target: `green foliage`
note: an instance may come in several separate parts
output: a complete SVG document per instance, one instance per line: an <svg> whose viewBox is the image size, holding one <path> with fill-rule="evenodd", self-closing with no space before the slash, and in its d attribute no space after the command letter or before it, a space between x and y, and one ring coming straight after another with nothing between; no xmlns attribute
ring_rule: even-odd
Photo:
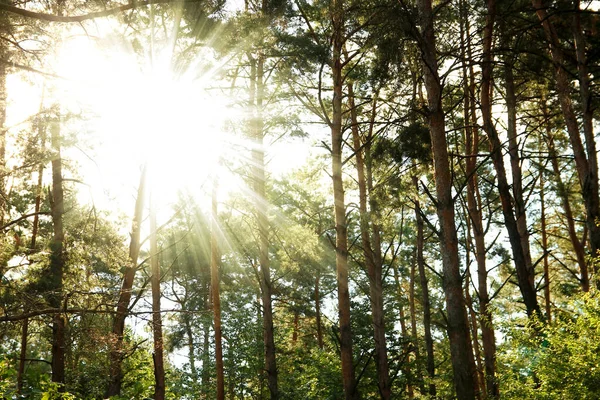
<svg viewBox="0 0 600 400"><path fill-rule="evenodd" d="M600 399L600 312L600 297L595 293L576 296L560 314L552 325L542 327L529 324L525 330L512 329L509 333L509 340L502 347L499 361L504 399L537 399L541 400L560 399Z"/></svg>

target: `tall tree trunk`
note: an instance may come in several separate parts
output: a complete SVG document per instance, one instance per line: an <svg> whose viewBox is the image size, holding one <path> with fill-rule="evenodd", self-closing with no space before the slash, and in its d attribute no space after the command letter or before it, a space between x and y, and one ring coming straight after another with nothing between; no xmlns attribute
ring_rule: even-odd
<svg viewBox="0 0 600 400"><path fill-rule="evenodd" d="M475 398L475 368L472 358L468 356L471 351L468 322L463 295L458 250L458 241L455 223L454 203L452 195L452 175L450 169L445 127L445 117L442 105L442 88L438 70L436 43L433 22L433 13L431 0L418 0L417 4L422 29L420 41L424 76L429 108L428 116L434 165L434 172L437 200L437 210L440 227L440 250L442 255L445 299L446 297L447 326L456 393L459 400L470 400Z"/></svg>
<svg viewBox="0 0 600 400"><path fill-rule="evenodd" d="M496 377L496 352L495 335L491 312L489 308L490 301L487 287L488 273L486 263L486 251L481 199L478 183L477 164L477 156L479 149L479 131L477 127L477 120L475 102L475 80L473 67L468 68L465 62L462 67L465 93L463 112L465 124L466 167L467 185L467 205L470 230L472 231L475 244L475 254L478 276L478 297L480 309L479 313L484 360L486 392L488 399L495 399L499 397L499 387ZM462 55L465 60L465 46L469 59L472 59L469 19L467 9L462 1L461 8L461 18L465 27L461 24L461 41L463 45Z"/></svg>
<svg viewBox="0 0 600 400"><path fill-rule="evenodd" d="M434 357L433 340L431 332L431 308L429 294L428 281L425 270L424 247L424 225L421 210L420 203L417 197L415 201L415 218L417 226L416 262L419 273L419 277L422 294L421 298L423 311L423 318L424 334L426 354L426 368L429 379L429 385L428 392L431 397L435 398L437 391L434 381L435 377L435 364ZM413 184L418 194L418 178L413 175Z"/></svg>
<svg viewBox="0 0 600 400"><path fill-rule="evenodd" d="M481 108L483 119L483 127L490 141L491 155L497 176L499 191L505 223L511 246L519 286L526 308L527 315L531 317L535 315L542 317L536 295L534 279L534 271L530 261L528 262L522 240L514 213L511 193L506 174L502 152L502 146L492 116L492 106L491 102L492 94L492 75L493 63L492 48L493 30L495 18L495 0L487 0L487 7L488 11L484 31L481 94Z"/></svg>
<svg viewBox="0 0 600 400"><path fill-rule="evenodd" d="M320 275L318 272L315 281L315 286L314 293L315 305L316 321L317 337L317 341L319 349L323 350L324 346L323 337L321 317L320 282Z"/></svg>
<svg viewBox="0 0 600 400"><path fill-rule="evenodd" d="M22 322L21 343L19 360L19 364L17 372L17 394L21 396L23 385L23 376L24 376L27 353L28 335L29 319L25 318ZM27 312L29 308L25 308L25 312Z"/></svg>
<svg viewBox="0 0 600 400"><path fill-rule="evenodd" d="M523 194L523 183L521 165L521 161L519 153L519 143L517 137L517 100L515 90L513 71L514 58L511 54L504 57L504 68L505 88L506 96L505 101L508 119L507 132L509 143L509 150L512 178L513 200L516 221L519 234L527 267L529 270L533 270L529 239L529 233L527 225L526 206Z"/></svg>
<svg viewBox="0 0 600 400"><path fill-rule="evenodd" d="M192 331L192 327L188 318L184 318L185 330L187 338L188 350L188 358L190 366L190 370L194 387L197 383L198 373L197 375L196 360L195 351L194 336Z"/></svg>
<svg viewBox="0 0 600 400"><path fill-rule="evenodd" d="M146 166L144 166L141 173L132 224L129 251L129 264L125 269L124 275L116 310L113 319L112 335L115 342L111 349L110 356L109 384L106 393L106 397L116 396L120 395L123 376L122 367L122 363L124 355L123 342L124 337L125 321L129 311L129 306L132 294L133 283L137 267L140 243L140 229L143 216L146 176Z"/></svg>
<svg viewBox="0 0 600 400"><path fill-rule="evenodd" d="M225 400L224 377L224 370L222 348L221 309L220 300L220 280L219 275L220 261L220 257L217 239L219 234L219 229L217 203L217 191L218 185L217 176L213 175L212 205L211 232L211 282L212 304L214 319L215 343L216 374L217 380L217 400Z"/></svg>
<svg viewBox="0 0 600 400"><path fill-rule="evenodd" d="M416 280L417 263L418 243L414 249L414 259L411 264L410 271L409 294L410 327L412 348L414 353L415 360L415 364L417 367L416 379L419 385L420 392L425 394L425 386L421 368L422 362L420 354L417 328L416 309L416 296L415 292Z"/></svg>
<svg viewBox="0 0 600 400"><path fill-rule="evenodd" d="M402 338L406 339L409 335L407 329L406 322L406 318L403 305L402 306L403 295L399 277L398 268L394 263L393 268L394 278L396 286L397 292L397 296L399 304L399 317L400 321L401 333ZM407 377L407 394L409 399L414 399L413 373L410 368L409 363L402 363L402 370L403 374ZM403 349L408 355L411 347L410 342L407 342Z"/></svg>
<svg viewBox="0 0 600 400"><path fill-rule="evenodd" d="M465 295L465 301L470 321L472 346L476 369L477 388L476 395L478 399L487 398L487 393L482 388L484 380L484 376L481 358L481 352L479 347L478 328L476 313L474 309L470 291L471 277L470 268L471 262L470 257L471 247L470 249L471 238L468 232L466 242L466 263L467 267L465 273L464 291ZM468 231L469 232L471 227L467 226Z"/></svg>
<svg viewBox="0 0 600 400"><path fill-rule="evenodd" d="M351 128L356 164L359 192L360 229L364 257L369 279L370 299L374 334L376 367L378 376L378 385L379 393L382 399L387 399L391 398L391 392L385 333L384 312L382 278L382 266L380 259L376 254L382 251L376 248L376 243L371 243L371 230L374 238L379 236L379 232L375 232L377 225L369 223L371 219L367 207L367 180L365 172L365 164L363 154L370 150L370 141L363 146L358 126L358 120L352 83L347 83L351 123ZM371 174L369 174L370 185L372 186ZM373 110L377 107L374 99ZM372 207L371 211L372 215L374 211Z"/></svg>
<svg viewBox="0 0 600 400"><path fill-rule="evenodd" d="M543 254L544 276L544 293L546 317L549 324L550 324L552 319L551 310L550 287L549 269L548 250L548 244L546 222L545 190L545 180L543 170L540 170L540 197L541 217L540 215L541 223L542 247Z"/></svg>
<svg viewBox="0 0 600 400"><path fill-rule="evenodd" d="M165 400L165 381L164 358L163 344L162 321L160 300L161 296L160 281L160 270L157 239L157 233L156 212L154 204L150 204L150 259L152 275L151 277L152 295L153 346L154 373L155 379L154 400Z"/></svg>
<svg viewBox="0 0 600 400"><path fill-rule="evenodd" d="M343 0L334 0L332 4L332 25L333 30L332 47L333 105L331 125L331 138L332 144L331 149L335 223L336 227L336 261L338 292L338 301L340 332L340 342L342 375L345 398L349 400L359 398L355 380L352 347L352 337L350 319L350 303L348 277L348 253L346 212L342 174L342 145L343 141L342 122L343 77L342 68L342 52L344 41L344 15Z"/></svg>
<svg viewBox="0 0 600 400"><path fill-rule="evenodd" d="M63 298L63 280L65 261L63 220L64 210L63 182L62 171L60 120L54 120L51 125L51 140L53 152L52 165L52 194L51 211L53 226L53 237L50 243L50 284L49 305L53 308L61 308ZM61 313L57 313L53 315L52 332L52 381L61 384L59 389L64 390L65 376L65 355L66 345L65 340L66 316Z"/></svg>
<svg viewBox="0 0 600 400"><path fill-rule="evenodd" d="M210 342L210 326L211 326L209 318L205 317L203 319L203 333L202 356L202 364L201 387L201 398L206 400L209 399L210 389L210 372L209 368L210 360L210 350L209 346ZM210 301L209 296L210 288L208 284L206 284L203 299L202 309L208 313L210 306Z"/></svg>
<svg viewBox="0 0 600 400"><path fill-rule="evenodd" d="M264 68L265 56L260 52L256 59L251 59L251 102L254 106L253 136L254 144L252 151L252 157L253 163L252 172L254 183L255 205L259 234L259 247L260 281L263 310L263 326L265 361L265 370L267 374L267 382L272 400L279 399L278 376L276 361L276 352L274 338L273 311L272 306L272 283L270 274L268 206L266 198L265 179L265 156L264 143L265 129L263 117L264 85Z"/></svg>
<svg viewBox="0 0 600 400"><path fill-rule="evenodd" d="M589 232L591 252L592 256L596 256L600 248L600 227L596 222L600 215L600 207L597 158L595 139L591 130L584 125L584 134L586 134L586 141L587 155L581 139L577 118L571 100L569 73L566 69L566 58L562 49L557 32L542 0L531 0L550 46L549 48L555 70L556 89L575 159L575 163L580 184L586 212L586 224ZM585 60L578 55L579 76L585 78L578 83L585 86L587 77L585 71ZM589 94L582 99L586 108L585 112L589 111ZM578 52L584 51L583 43L578 41Z"/></svg>

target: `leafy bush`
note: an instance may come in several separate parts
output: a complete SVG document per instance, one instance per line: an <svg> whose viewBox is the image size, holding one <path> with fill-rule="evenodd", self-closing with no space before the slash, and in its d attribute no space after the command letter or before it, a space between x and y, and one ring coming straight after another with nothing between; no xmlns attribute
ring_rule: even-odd
<svg viewBox="0 0 600 400"><path fill-rule="evenodd" d="M564 310L568 310L557 316L553 324L542 328L529 326L524 330L512 333L499 358L499 364L502 382L503 397L509 399L572 399L600 399L600 296L596 293L591 295L587 294L576 297Z"/></svg>

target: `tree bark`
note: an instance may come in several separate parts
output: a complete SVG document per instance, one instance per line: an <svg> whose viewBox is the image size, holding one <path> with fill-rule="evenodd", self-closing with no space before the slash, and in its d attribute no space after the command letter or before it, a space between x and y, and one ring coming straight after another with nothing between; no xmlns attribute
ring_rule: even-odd
<svg viewBox="0 0 600 400"><path fill-rule="evenodd" d="M483 226L482 204L479 190L477 168L477 155L479 148L479 130L477 126L475 87L475 80L473 67L467 68L466 62L462 65L465 94L463 112L465 124L466 167L467 185L467 204L469 227L472 232L475 245L475 254L478 276L478 297L480 310L479 319L480 324L484 359L486 394L488 399L496 399L500 396L496 375L496 352L495 335L492 317L489 307L490 302L487 285L488 275L486 260L485 234ZM470 60L472 57L468 14L463 2L462 11L462 19L464 23L464 29L461 25L461 40L463 44L463 57L466 61L464 48L465 46Z"/></svg>
<svg viewBox="0 0 600 400"><path fill-rule="evenodd" d="M165 381L164 358L163 344L162 321L160 300L161 296L160 281L160 270L157 239L157 234L156 213L154 204L150 204L150 259L152 275L151 277L152 295L152 311L153 333L153 340L154 344L153 348L154 372L155 379L154 400L165 400Z"/></svg>
<svg viewBox="0 0 600 400"><path fill-rule="evenodd" d="M63 279L65 262L63 221L64 209L63 181L62 172L60 121L54 120L51 126L51 139L53 152L52 165L52 196L51 211L53 226L53 237L50 243L50 293L47 301L52 308L61 308L63 299ZM65 340L66 316L60 313L56 313L53 318L52 329L52 381L60 384L60 390L64 390L65 376L65 357L66 345Z"/></svg>
<svg viewBox="0 0 600 400"><path fill-rule="evenodd" d="M551 308L550 287L549 269L548 250L548 244L546 222L545 190L545 181L543 171L540 171L540 197L541 217L540 215L541 223L542 247L543 254L544 276L544 293L546 317L549 324L552 322Z"/></svg>
<svg viewBox="0 0 600 400"><path fill-rule="evenodd" d="M434 382L435 376L435 365L433 344L433 340L431 332L431 308L429 296L428 280L425 271L424 248L424 228L423 219L421 215L421 208L418 198L415 202L415 218L417 226L417 232L416 261L419 273L419 277L422 293L421 302L422 300L424 334L426 354L426 368L429 378L428 393L433 399L437 394L437 390ZM418 186L418 180L416 176L413 176L413 184L418 194L419 191Z"/></svg>
<svg viewBox="0 0 600 400"><path fill-rule="evenodd" d="M371 224L372 214L376 211L371 208L371 216L367 208L367 200L369 193L367 193L367 178L365 172L365 164L363 154L370 150L370 140L363 146L358 126L358 119L352 83L348 83L347 87L351 121L351 128L356 164L359 195L360 228L363 253L369 279L370 299L374 334L376 367L378 379L378 387L381 398L388 400L391 396L391 391L385 332L383 295L382 280L382 271L381 256L376 254L381 252L380 246L376 249L376 244L371 242L371 231L374 238L379 236L378 227L375 223ZM368 174L369 185L372 189L372 175ZM374 100L373 109L377 106Z"/></svg>
<svg viewBox="0 0 600 400"><path fill-rule="evenodd" d="M320 282L320 274L317 273L315 280L315 287L314 291L315 305L316 323L317 337L317 341L319 349L323 350L324 346L323 337L321 317Z"/></svg>
<svg viewBox="0 0 600 400"><path fill-rule="evenodd" d="M146 178L146 166L144 166L141 173L132 224L129 251L129 264L125 269L124 276L115 314L113 320L112 332L114 343L111 349L110 358L109 384L106 393L106 397L116 396L120 395L123 376L122 368L122 364L124 353L123 345L125 321L129 311L129 306L132 294L132 289L136 271L139 253L140 241L140 231L143 215Z"/></svg>
<svg viewBox="0 0 600 400"><path fill-rule="evenodd" d="M217 379L217 400L225 400L224 366L223 362L222 345L221 312L220 293L220 280L219 275L220 261L220 257L217 239L219 234L219 229L217 203L217 192L218 184L216 174L213 178L212 205L211 232L211 282L212 304L214 320L215 342L216 375Z"/></svg>
<svg viewBox="0 0 600 400"><path fill-rule="evenodd" d="M455 223L454 202L452 196L452 177L450 169L445 127L445 117L442 105L442 89L438 69L436 43L433 24L433 13L431 0L418 0L417 4L422 30L420 41L424 76L428 102L428 116L434 164L434 174L437 198L436 206L440 225L440 249L442 256L445 299L446 297L447 324L455 388L458 400L470 400L475 398L475 366L469 354L471 350L468 323L463 294L458 251L458 241Z"/></svg>
<svg viewBox="0 0 600 400"><path fill-rule="evenodd" d="M27 317L22 322L21 343L19 360L19 364L17 372L17 389L16 393L21 396L23 385L23 378L25 370L25 366L27 355L28 334L29 320Z"/></svg>
<svg viewBox="0 0 600 400"><path fill-rule="evenodd" d="M332 4L332 22L333 26L332 51L333 97L332 103L333 107L331 125L331 141L332 173L336 235L336 261L338 292L338 301L340 332L340 341L342 376L345 397L347 400L359 398L355 380L352 349L352 336L350 320L350 303L348 279L348 253L346 212L342 174L342 145L343 141L342 124L342 102L343 92L342 51L344 40L344 21L343 0L334 0Z"/></svg>
<svg viewBox="0 0 600 400"><path fill-rule="evenodd" d="M251 59L251 88L250 92L251 102L254 106L253 115L253 134L254 146L252 150L253 165L252 169L255 198L255 206L259 235L259 246L260 282L263 310L263 326L265 361L265 370L267 374L267 382L272 400L279 399L278 376L276 361L276 352L274 338L273 311L272 306L272 283L270 274L268 206L266 198L265 179L265 155L264 144L265 128L262 114L264 95L264 68L265 56L260 52L256 59Z"/></svg>
<svg viewBox="0 0 600 400"><path fill-rule="evenodd" d="M396 265L393 265L394 280L396 285L398 302L399 302L399 315L401 331L402 338L408 338L408 333L406 323L406 318L403 305L402 304L403 295L399 277L398 269ZM409 399L414 399L414 390L413 383L412 372L410 368L409 363L403 363L402 368L403 373L407 376L407 394ZM410 342L406 342L403 350L408 354L410 351Z"/></svg>
<svg viewBox="0 0 600 400"><path fill-rule="evenodd" d="M529 241L529 233L527 225L526 206L523 194L523 185L521 165L521 161L519 153L519 145L517 137L517 100L515 92L513 70L513 55L508 55L504 57L504 72L506 96L505 101L507 109L508 124L507 125L507 132L509 143L509 150L512 178L513 200L516 221L526 263L528 270L532 270L532 260Z"/></svg>

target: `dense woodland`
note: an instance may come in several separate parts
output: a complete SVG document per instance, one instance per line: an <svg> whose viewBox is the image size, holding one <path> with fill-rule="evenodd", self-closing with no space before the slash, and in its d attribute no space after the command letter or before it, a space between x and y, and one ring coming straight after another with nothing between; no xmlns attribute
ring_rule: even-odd
<svg viewBox="0 0 600 400"><path fill-rule="evenodd" d="M596 399L600 398L600 273L600 203L596 139L600 66L600 18L597 1L503 0L251 0L230 3L220 0L163 0L137 1L5 0L0 7L0 397L40 399ZM124 188L126 211L84 196L96 184L80 163L93 161L105 132L93 107L79 107L61 90L60 47L74 35L91 37L87 46L110 56L127 49L141 70L155 70L160 57L171 80L196 82L225 109L207 112L195 95L182 99L193 116L180 130L182 115L151 97L144 114L135 100L122 104L122 123L142 128L130 141L110 140L132 159L113 158L123 176L136 177ZM284 158L304 146L313 149L300 168L272 167L271 159ZM167 202L157 200L166 189L154 180L160 170L184 183ZM8 121L25 104L36 109L17 124ZM237 188L225 190L223 173L236 177ZM219 115L223 117L218 132L202 129ZM222 141L221 154L206 160L215 140ZM158 140L161 151L144 153L149 140ZM163 130L159 139L146 132L158 123ZM148 94L162 83L148 80ZM130 94L115 91L114 102ZM30 87L28 98L18 92Z"/></svg>

